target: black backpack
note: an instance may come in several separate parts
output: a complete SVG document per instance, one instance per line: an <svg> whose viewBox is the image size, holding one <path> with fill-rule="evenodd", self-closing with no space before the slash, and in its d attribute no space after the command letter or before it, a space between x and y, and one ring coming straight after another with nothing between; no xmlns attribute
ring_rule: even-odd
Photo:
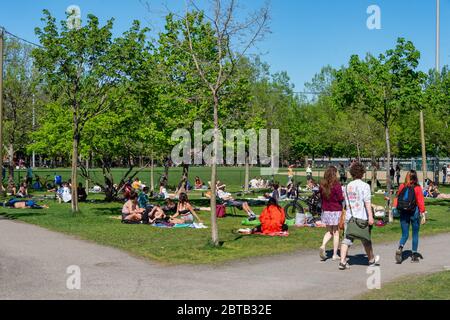
<svg viewBox="0 0 450 320"><path fill-rule="evenodd" d="M400 194L399 193L398 200L397 209L401 211L409 212L410 213L414 213L416 209L417 205L416 200L414 187L406 187L406 185Z"/></svg>

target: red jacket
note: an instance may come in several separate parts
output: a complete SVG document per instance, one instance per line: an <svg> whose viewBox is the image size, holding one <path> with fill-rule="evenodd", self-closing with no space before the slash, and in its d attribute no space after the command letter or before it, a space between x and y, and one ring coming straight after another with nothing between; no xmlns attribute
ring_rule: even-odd
<svg viewBox="0 0 450 320"><path fill-rule="evenodd" d="M416 201L418 207L421 214L423 214L426 212L424 196L422 187L420 186L416 186L414 189ZM397 207L398 199L398 197L405 187L405 184L401 184L398 191L397 196L394 201L394 207Z"/></svg>
<svg viewBox="0 0 450 320"><path fill-rule="evenodd" d="M283 208L273 205L265 208L260 216L260 220L263 234L270 234L280 232L282 232L282 227L285 223L285 212Z"/></svg>

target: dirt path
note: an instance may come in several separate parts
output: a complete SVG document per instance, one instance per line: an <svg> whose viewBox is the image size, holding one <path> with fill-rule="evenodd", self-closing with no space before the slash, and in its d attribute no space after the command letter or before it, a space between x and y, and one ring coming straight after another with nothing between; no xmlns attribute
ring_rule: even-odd
<svg viewBox="0 0 450 320"><path fill-rule="evenodd" d="M166 267L134 257L122 251L98 245L23 223L0 219L0 299L179 299L183 300L208 299L252 300L257 299L348 299L367 291L367 266L360 247L355 248L351 251L353 268L348 271L339 271L335 262L319 262L317 252L306 252L227 263L219 267L205 266L180 266ZM376 251L382 258L380 269L382 284L407 274L439 272L450 265L449 234L422 239L421 250L425 258L420 264L412 264L408 261L401 265L396 265L393 260L395 244L376 245ZM68 290L66 284L68 277L67 268L73 265L79 266L81 273L81 290Z"/></svg>

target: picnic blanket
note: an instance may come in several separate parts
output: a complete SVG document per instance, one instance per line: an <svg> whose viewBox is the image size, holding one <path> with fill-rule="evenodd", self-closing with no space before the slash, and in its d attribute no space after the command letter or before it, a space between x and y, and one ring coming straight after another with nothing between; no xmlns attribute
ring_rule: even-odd
<svg viewBox="0 0 450 320"><path fill-rule="evenodd" d="M237 232L243 235L256 235L272 237L287 237L289 236L289 232L287 231L277 232L268 234L260 233L252 233L252 230L250 229L241 229Z"/></svg>
<svg viewBox="0 0 450 320"><path fill-rule="evenodd" d="M247 226L251 226L255 227L260 225L261 223L258 219L251 221L248 218L242 221L242 225ZM286 220L286 225L290 226L294 226L295 224L295 219L290 219L292 220Z"/></svg>
<svg viewBox="0 0 450 320"><path fill-rule="evenodd" d="M169 224L165 224L159 223L161 224L155 224L151 226L161 228L167 228L172 229L170 228L179 229L187 228L196 229L207 229L208 227L203 224L194 223L192 224L179 224L175 225Z"/></svg>

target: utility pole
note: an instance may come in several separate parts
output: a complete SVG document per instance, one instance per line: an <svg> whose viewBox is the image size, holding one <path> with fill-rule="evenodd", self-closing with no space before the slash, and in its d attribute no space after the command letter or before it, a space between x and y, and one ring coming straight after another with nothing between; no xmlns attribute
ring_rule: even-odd
<svg viewBox="0 0 450 320"><path fill-rule="evenodd" d="M424 113L421 109L420 116L421 142L422 144L422 161L423 181L423 185L425 185L425 181L427 178L427 160L426 147L425 134ZM436 58L435 56L436 62L436 75L438 76L440 73L440 0L436 0Z"/></svg>
<svg viewBox="0 0 450 320"><path fill-rule="evenodd" d="M35 124L36 126L35 119L35 96L33 92L32 107L32 125L33 133L35 130ZM32 168L35 169L36 167L36 156L35 151L33 151L32 156Z"/></svg>
<svg viewBox="0 0 450 320"><path fill-rule="evenodd" d="M4 48L4 29L0 27L0 166L1 174L0 191L2 192L4 191L3 184L3 70Z"/></svg>

